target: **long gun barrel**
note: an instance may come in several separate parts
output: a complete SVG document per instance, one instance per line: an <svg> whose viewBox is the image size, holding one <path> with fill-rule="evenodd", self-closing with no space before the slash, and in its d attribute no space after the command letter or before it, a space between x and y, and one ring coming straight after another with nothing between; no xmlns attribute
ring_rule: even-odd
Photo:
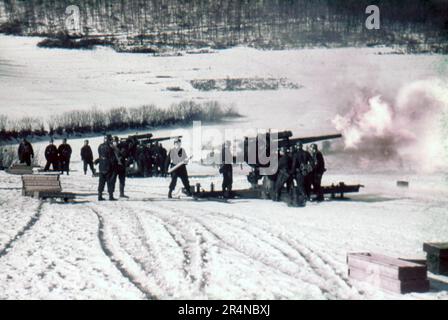
<svg viewBox="0 0 448 320"><path fill-rule="evenodd" d="M150 139L154 136L153 135L152 133L147 133L149 134L140 134L132 135L128 136L128 139L134 139L138 140L145 139Z"/></svg>
<svg viewBox="0 0 448 320"><path fill-rule="evenodd" d="M141 143L145 144L157 142L170 140L173 139L182 138L182 136L170 136L168 137L151 138L149 139L141 140Z"/></svg>
<svg viewBox="0 0 448 320"><path fill-rule="evenodd" d="M335 134L331 135L314 136L310 137L303 137L290 139L280 140L278 142L278 147L288 147L298 143L301 142L304 144L321 141L334 139L341 138L343 134Z"/></svg>

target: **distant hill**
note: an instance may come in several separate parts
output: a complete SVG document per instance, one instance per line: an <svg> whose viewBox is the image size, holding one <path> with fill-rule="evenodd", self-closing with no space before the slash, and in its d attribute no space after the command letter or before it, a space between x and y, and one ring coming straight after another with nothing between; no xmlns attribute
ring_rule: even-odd
<svg viewBox="0 0 448 320"><path fill-rule="evenodd" d="M67 31L65 10L69 5L76 4L80 10L78 36L102 38L98 43L112 45L117 51L144 52L155 52L166 49L207 47L222 48L238 45L245 45L269 49L312 47L376 46L381 45L400 47L411 53L425 52L448 53L448 2L441 0L383 0L188 0L120 0L100 1L96 0L62 1L38 0L1 0L0 5L0 32L25 35L41 35L49 37L61 36ZM381 30L369 30L365 29L366 7L373 4L381 8ZM62 45L77 47L76 45L62 43ZM46 44L59 45L50 41Z"/></svg>

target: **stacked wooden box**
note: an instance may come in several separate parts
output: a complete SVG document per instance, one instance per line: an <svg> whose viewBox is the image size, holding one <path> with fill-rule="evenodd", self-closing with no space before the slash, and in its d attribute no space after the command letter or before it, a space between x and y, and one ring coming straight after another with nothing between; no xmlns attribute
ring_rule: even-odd
<svg viewBox="0 0 448 320"><path fill-rule="evenodd" d="M13 164L11 167L5 170L8 174L23 175L27 174L29 175L33 174L33 168L32 166L28 166L25 164Z"/></svg>
<svg viewBox="0 0 448 320"><path fill-rule="evenodd" d="M378 254L370 253L350 253L347 257L348 269L349 277L354 280L366 282L387 291L397 293L424 292L429 291L430 284L427 278L427 266Z"/></svg>
<svg viewBox="0 0 448 320"><path fill-rule="evenodd" d="M435 274L445 275L448 276L448 243L424 243L423 249L427 254L427 266L429 271Z"/></svg>

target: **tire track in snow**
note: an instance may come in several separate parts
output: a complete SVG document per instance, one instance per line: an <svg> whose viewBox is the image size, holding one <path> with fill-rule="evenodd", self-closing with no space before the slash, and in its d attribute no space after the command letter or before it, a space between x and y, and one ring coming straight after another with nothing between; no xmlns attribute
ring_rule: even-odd
<svg viewBox="0 0 448 320"><path fill-rule="evenodd" d="M149 291L158 299L163 297L180 298L177 296L191 291L190 282L185 282L173 281L171 273L173 269L167 266L171 261L164 259L163 252L159 252L160 248L157 243L150 243L146 232L140 217L142 208L135 209L131 206L126 206L126 229L120 228L113 224L108 226L111 233L117 240L116 249L109 248L114 257L120 257L122 268L137 282L142 283L138 279L144 279L153 284ZM168 239L172 238L168 235L166 235ZM163 222L159 224L163 227ZM123 210L122 206L119 210Z"/></svg>
<svg viewBox="0 0 448 320"><path fill-rule="evenodd" d="M175 242L178 247L182 250L183 259L182 268L185 278L190 279L192 283L196 280L192 273L187 270L186 265L190 265L190 255L188 251L181 245L179 240L176 241L174 233L168 231L165 224L162 219L159 218L159 223L162 225L164 229L170 236ZM152 257L155 260L159 259L155 253L154 253L149 244L149 241L147 237L147 232L146 232L138 212L134 211L135 216L137 220L137 225L138 223L137 229L143 237L143 242L144 246L147 250L147 252L153 252ZM163 282L158 281L159 288L163 288L166 287ZM157 218L152 211L151 218ZM141 262L140 263L145 270L145 264ZM153 269L152 273L156 273ZM165 290L168 292L173 290ZM144 210L148 212L150 210ZM170 295L174 295L172 292Z"/></svg>
<svg viewBox="0 0 448 320"><path fill-rule="evenodd" d="M24 227L20 230L18 232L15 236L4 245L3 249L0 250L0 258L1 258L9 253L13 247L16 242L26 233L32 229L32 228L40 218L42 213L42 209L43 203L44 202L40 201L35 213L30 219Z"/></svg>
<svg viewBox="0 0 448 320"><path fill-rule="evenodd" d="M129 271L125 268L122 262L118 260L107 244L104 231L105 230L104 219L100 213L96 209L90 208L94 212L98 219L98 237L100 244L102 250L111 262L122 275L125 278L133 285L149 300L157 300L157 296L148 291Z"/></svg>
<svg viewBox="0 0 448 320"><path fill-rule="evenodd" d="M308 246L306 246L295 239L291 240L294 237L287 237L282 233L279 235L275 235L272 229L264 228L257 226L252 222L246 219L226 213L207 211L203 210L203 212L218 218L226 217L230 222L237 220L241 222L246 226L249 226L269 235L270 237L275 238L286 244L303 258L316 274L329 281L342 280L345 286L356 291L359 295L361 294L350 282L347 276L339 271L335 266L319 253L313 250ZM255 237L259 234L251 231L246 227L242 227L243 230L250 233ZM322 266L326 267L330 270L322 270ZM322 263L315 262L314 259L315 258ZM258 219L257 222L261 222Z"/></svg>
<svg viewBox="0 0 448 320"><path fill-rule="evenodd" d="M187 217L200 225L204 230L210 234L216 239L230 248L254 261L257 261L266 267L276 272L279 272L287 276L292 277L297 279L298 274L290 271L285 270L281 270L278 265L275 265L265 259L243 249L231 242L225 239L212 229L214 228L209 225L202 220L190 215ZM322 286L317 284L318 283L308 280L309 279L298 278L299 280L314 286L320 290L323 294L328 296L330 299L334 299L338 298L331 292ZM162 206L161 207L158 203L157 207L161 208L160 209L179 213L184 215L185 211L180 210ZM258 238L260 240L266 243L272 247L272 245L263 240ZM203 210L194 210L197 211L202 211L206 213L211 213ZM281 252L284 256L285 256L285 252ZM321 274L317 276L322 277ZM191 208L186 210L192 210Z"/></svg>
<svg viewBox="0 0 448 320"><path fill-rule="evenodd" d="M208 272L206 272L208 262L206 246L207 242L203 234L195 230L195 241L188 240L184 233L181 221L168 217L160 215L156 212L145 208L144 210L150 214L151 218L156 218L183 253L183 262L184 277L189 279L191 283L198 283L199 289L202 293L208 284L209 280ZM195 255L200 256L200 261L199 265L201 269L199 274L195 275L194 268L192 265L192 260ZM195 245L188 245L188 243L194 243L199 243L199 252L195 252Z"/></svg>

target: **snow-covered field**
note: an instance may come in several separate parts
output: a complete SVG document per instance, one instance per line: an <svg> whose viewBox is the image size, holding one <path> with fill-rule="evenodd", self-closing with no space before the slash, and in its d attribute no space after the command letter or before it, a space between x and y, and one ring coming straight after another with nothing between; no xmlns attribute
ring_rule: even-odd
<svg viewBox="0 0 448 320"><path fill-rule="evenodd" d="M0 252L0 298L40 298L108 299L121 298L256 299L378 299L387 298L448 299L448 278L431 276L432 289L430 293L399 296L384 293L365 284L352 283L348 280L345 259L347 252L371 251L407 258L424 258L422 243L426 241L445 241L448 228L446 182L436 176L410 179L410 189L400 189L394 186L395 176L344 176L346 181L363 181L367 186L360 195L353 196L351 201L330 201L319 204L311 203L305 208L289 208L284 204L261 200L232 200L228 203L199 201L183 198L170 200L166 199L168 179L129 179L127 189L130 199L116 202L97 203L96 198L96 179L76 172L62 179L64 189L81 194L74 204L43 203L21 197L20 190L5 190L20 186L20 178L0 173L2 206L1 215L2 233L0 247L8 246L7 252ZM193 178L193 182L209 183L214 178ZM338 181L341 177L328 175L326 181ZM243 177L238 177L237 185L242 186L246 184ZM11 240L20 230L26 230L19 238ZM25 227L33 217L35 222L30 228ZM74 169L80 170L80 163L76 163Z"/></svg>
<svg viewBox="0 0 448 320"><path fill-rule="evenodd" d="M82 174L79 152L83 138L69 140L74 150L71 176L61 177L64 190L80 194L74 204L44 202L22 197L20 177L0 173L0 298L5 299L122 299L167 299L171 298L212 299L448 299L448 278L431 275L431 292L425 294L393 295L364 284L349 282L345 260L347 252L372 251L405 258L424 258L423 242L448 240L448 182L445 174L372 170L341 159L338 153L327 157L328 170L323 183L360 183L367 186L350 200L308 204L306 208L290 208L283 204L263 200L197 201L184 197L171 200L166 198L169 179L127 179L127 192L131 199L114 202L96 202L97 179ZM376 54L387 49L358 49L267 51L237 48L210 54L163 58L144 55L118 54L107 49L91 51L74 51L39 49L35 47L36 39L0 36L0 112L11 117L33 114L44 117L59 111L93 107L134 106L152 102L162 106L184 99L212 99L234 104L246 117L236 123L219 124L215 127L252 127L290 129L299 134L321 134L335 131L332 121L336 113L347 111L352 101L350 97L364 91L380 92L386 97L395 97L400 89L410 83L435 78L441 56L411 56ZM285 77L305 87L298 90L239 92L200 92L188 87L187 80L227 77ZM220 186L220 178L213 167L202 167L195 163L189 166L192 183ZM235 188L248 186L244 175L245 169L235 173ZM34 144L42 165L45 142ZM411 187L403 189L396 186L396 180L408 180ZM95 154L102 137L90 138ZM166 91L166 86L181 86L185 92ZM170 130L157 130L156 135L170 134Z"/></svg>

